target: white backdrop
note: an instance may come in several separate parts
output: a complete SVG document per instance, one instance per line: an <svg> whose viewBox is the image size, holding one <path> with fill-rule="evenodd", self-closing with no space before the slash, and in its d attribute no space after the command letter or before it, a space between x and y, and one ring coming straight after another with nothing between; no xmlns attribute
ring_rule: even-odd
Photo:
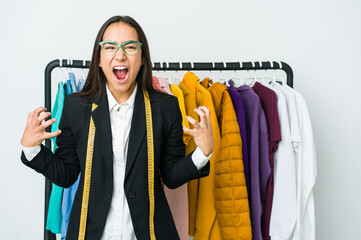
<svg viewBox="0 0 361 240"><path fill-rule="evenodd" d="M102 24L113 15L130 15L139 22L148 37L153 61L250 61L281 60L290 64L294 71L295 89L305 96L311 114L317 151L318 175L315 194L317 240L358 239L361 234L361 199L360 182L361 160L359 152L361 143L361 97L359 93L361 88L361 2L356 0L330 1L244 1L144 1L70 1L32 0L8 1L0 0L0 62L2 91L0 95L0 146L1 150L0 187L0 239L43 239L44 178L23 165L20 160L21 147L20 140L25 125L27 114L44 103L44 68L50 60L62 58L90 59L95 36Z"/></svg>

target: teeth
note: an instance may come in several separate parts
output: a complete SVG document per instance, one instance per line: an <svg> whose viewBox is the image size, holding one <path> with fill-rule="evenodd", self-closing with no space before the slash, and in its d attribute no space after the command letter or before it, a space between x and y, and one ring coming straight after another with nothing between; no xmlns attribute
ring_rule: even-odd
<svg viewBox="0 0 361 240"><path fill-rule="evenodd" d="M121 67L114 67L114 69L119 70L124 70L128 68L124 66L119 66Z"/></svg>

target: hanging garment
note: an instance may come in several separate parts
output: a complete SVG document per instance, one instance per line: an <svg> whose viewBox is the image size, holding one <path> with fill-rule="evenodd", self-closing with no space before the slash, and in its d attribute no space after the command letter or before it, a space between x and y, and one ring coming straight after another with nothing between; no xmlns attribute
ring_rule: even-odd
<svg viewBox="0 0 361 240"><path fill-rule="evenodd" d="M244 104L242 98L235 88L234 86L234 82L231 80L228 82L231 83L228 88L229 94L232 100L235 110L240 131L242 143L242 150L243 158L244 172L246 181L248 196L250 196L250 167L248 149L249 148L247 139L250 139L247 135L249 131L247 131L249 124L247 123L246 112Z"/></svg>
<svg viewBox="0 0 361 240"><path fill-rule="evenodd" d="M209 176L199 180L198 192L197 207L195 227L194 240L218 240L222 240L218 220L216 217L215 202L216 197L215 194L215 162L218 156L220 143L220 131L216 114L211 114L211 119L213 134L215 145L213 153L210 162L211 166ZM215 113L211 95L199 82L198 78L193 72L189 72L184 75L182 82L192 91L195 96L197 106L206 106L211 112ZM193 194L195 191L191 190L188 192ZM191 184L187 187L192 188Z"/></svg>
<svg viewBox="0 0 361 240"><path fill-rule="evenodd" d="M189 223L189 227L188 234L193 237L195 232L196 218L198 198L198 186L199 182L198 178L188 182L188 193ZM197 107L196 98L193 92L189 89L185 83L181 81L179 84L179 88L180 88L183 94L185 103L186 115L191 117L199 123L199 115L193 110ZM190 135L189 141L186 147L186 155L187 155L196 149L196 145L194 141L193 136ZM191 129L195 127L188 123Z"/></svg>
<svg viewBox="0 0 361 240"><path fill-rule="evenodd" d="M76 87L78 92L81 91L84 85L86 80L84 78L80 78L82 79L79 79L77 86L78 87Z"/></svg>
<svg viewBox="0 0 361 240"><path fill-rule="evenodd" d="M159 81L157 77L153 76L152 78L153 88L159 91L164 92L162 88L159 83Z"/></svg>
<svg viewBox="0 0 361 240"><path fill-rule="evenodd" d="M262 107L265 113L269 134L269 157L271 168L271 172L267 187L265 199L262 199L263 204L264 208L262 218L262 234L264 240L270 240L269 232L270 220L272 205L273 196L274 180L274 154L278 147L278 142L281 141L281 133L280 124L277 106L277 97L275 92L259 83L255 82L254 86L252 87L255 92L259 97L261 102Z"/></svg>
<svg viewBox="0 0 361 240"><path fill-rule="evenodd" d="M263 199L266 193L267 182L271 172L271 168L268 155L269 151L268 133L267 124L264 112L261 106L260 100L258 96L251 87L244 85L236 88L245 103L247 117L249 125L250 139L248 140L250 147L249 151L250 159L251 184L250 207L251 212L252 234L254 240L259 240L263 239L261 229L262 204L261 199Z"/></svg>
<svg viewBox="0 0 361 240"><path fill-rule="evenodd" d="M163 186L164 190L174 221L179 236L181 240L188 240L188 191L187 184L183 184L183 185L175 189L170 189L165 185ZM185 109L184 100L183 94L179 87L173 84L171 93L169 87L170 86L166 85L161 89L167 93L171 95L175 95L177 97L180 110L182 114L182 124L189 127L189 124L185 117L186 117ZM183 139L184 143L185 136L187 137L191 136L187 133L183 132ZM189 139L187 139L185 144L188 144Z"/></svg>
<svg viewBox="0 0 361 240"><path fill-rule="evenodd" d="M173 95L170 88L169 84L166 78L158 78L159 84L163 90L165 92L171 95Z"/></svg>
<svg viewBox="0 0 361 240"><path fill-rule="evenodd" d="M217 217L220 227L222 240L239 240L252 239L252 232L247 190L246 186L242 156L242 142L236 115L233 105L226 86L218 82L214 83L206 77L201 83L211 94L215 110L215 114L219 122L219 126L221 133L220 150L218 154L214 165L215 171L215 209L217 213Z"/></svg>
<svg viewBox="0 0 361 240"><path fill-rule="evenodd" d="M67 232L70 215L72 205L77 188L79 184L79 176L78 179L71 187L63 189L63 193L61 201L62 214L61 233L61 238L62 240L66 238L66 234ZM67 82L65 90L66 95L68 95L72 93L77 91L76 82L74 73L70 72L68 73L69 77L69 81L68 79Z"/></svg>
<svg viewBox="0 0 361 240"><path fill-rule="evenodd" d="M71 93L79 91L77 89L76 83L76 79L75 76L73 72L68 72L70 83L71 89Z"/></svg>
<svg viewBox="0 0 361 240"><path fill-rule="evenodd" d="M61 234L62 215L61 206L61 201L63 193L63 188L56 185L52 182L52 189L49 201L49 207L47 217L46 229L50 231L55 234ZM64 85L61 80L58 84L58 88L52 113L51 117L56 119L56 122L51 125L51 132L56 132L59 128L59 124L62 112L65 94ZM53 152L57 149L56 136L50 140L52 140L54 145Z"/></svg>
<svg viewBox="0 0 361 240"><path fill-rule="evenodd" d="M64 188L63 192L61 208L62 208L62 222L61 239L64 240L66 237L67 232L70 218L70 215L75 195L77 191L79 183L80 177L80 173L76 181L73 185L68 188ZM66 96L67 95L78 91L77 89L75 76L74 73L70 72L67 74L69 75L69 79L67 82L67 86L71 86L67 88Z"/></svg>
<svg viewBox="0 0 361 240"><path fill-rule="evenodd" d="M71 211L73 203L78 187L80 178L80 173L78 177L78 178L74 184L72 186L68 188L64 188L62 200L62 206L61 204L62 210L62 225L61 238L62 240L66 239L66 235L69 223Z"/></svg>
<svg viewBox="0 0 361 240"><path fill-rule="evenodd" d="M294 240L315 240L315 216L314 203L313 188L316 180L317 174L316 153L310 116L305 100L301 94L288 86L284 85L283 88L289 91L294 95L296 104L301 135L301 144L299 148L299 154L297 157L297 188L298 192L297 199L297 217L296 226L291 239Z"/></svg>
<svg viewBox="0 0 361 240"><path fill-rule="evenodd" d="M67 80L66 84L64 84L65 94L66 95L68 95L72 93L72 87L70 81L71 80Z"/></svg>
<svg viewBox="0 0 361 240"><path fill-rule="evenodd" d="M62 240L66 238L66 231L67 233L70 217L70 215L74 200L76 192L78 189L80 178L80 173L78 177L78 178L74 184L70 187L69 188L65 188L64 191L62 202L63 221L62 222L62 231L61 238ZM73 92L77 92L82 90L85 83L85 79L81 78L78 82L78 86L77 84L76 89L74 89L75 84L71 84ZM75 76L73 73L72 76L69 72L69 77L71 81L71 83L75 83Z"/></svg>
<svg viewBox="0 0 361 240"><path fill-rule="evenodd" d="M281 130L282 140L279 142L277 151L275 152L274 183L274 191L270 223L270 236L272 240L286 239L290 238L294 228L296 220L296 182L295 163L293 147L288 114L286 100L281 92L270 85L266 84L264 86L268 87L276 93L277 97L277 103Z"/></svg>

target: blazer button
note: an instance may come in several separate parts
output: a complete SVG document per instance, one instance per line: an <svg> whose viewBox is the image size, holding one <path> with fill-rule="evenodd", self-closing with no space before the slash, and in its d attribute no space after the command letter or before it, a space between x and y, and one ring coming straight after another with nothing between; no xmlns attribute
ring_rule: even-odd
<svg viewBox="0 0 361 240"><path fill-rule="evenodd" d="M136 194L132 192L128 192L128 196L130 199L134 199L136 196Z"/></svg>

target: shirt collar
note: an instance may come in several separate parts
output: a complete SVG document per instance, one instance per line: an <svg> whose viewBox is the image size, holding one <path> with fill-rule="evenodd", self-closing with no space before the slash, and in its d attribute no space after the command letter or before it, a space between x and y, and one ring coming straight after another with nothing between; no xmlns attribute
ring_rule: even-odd
<svg viewBox="0 0 361 240"><path fill-rule="evenodd" d="M107 99L108 97L109 112L115 107L120 105L116 100L113 95L109 89L107 84L106 83ZM135 98L137 90L137 82L136 84L132 94L131 95L125 103L121 103L124 104L128 104L130 108L133 108L135 100Z"/></svg>

